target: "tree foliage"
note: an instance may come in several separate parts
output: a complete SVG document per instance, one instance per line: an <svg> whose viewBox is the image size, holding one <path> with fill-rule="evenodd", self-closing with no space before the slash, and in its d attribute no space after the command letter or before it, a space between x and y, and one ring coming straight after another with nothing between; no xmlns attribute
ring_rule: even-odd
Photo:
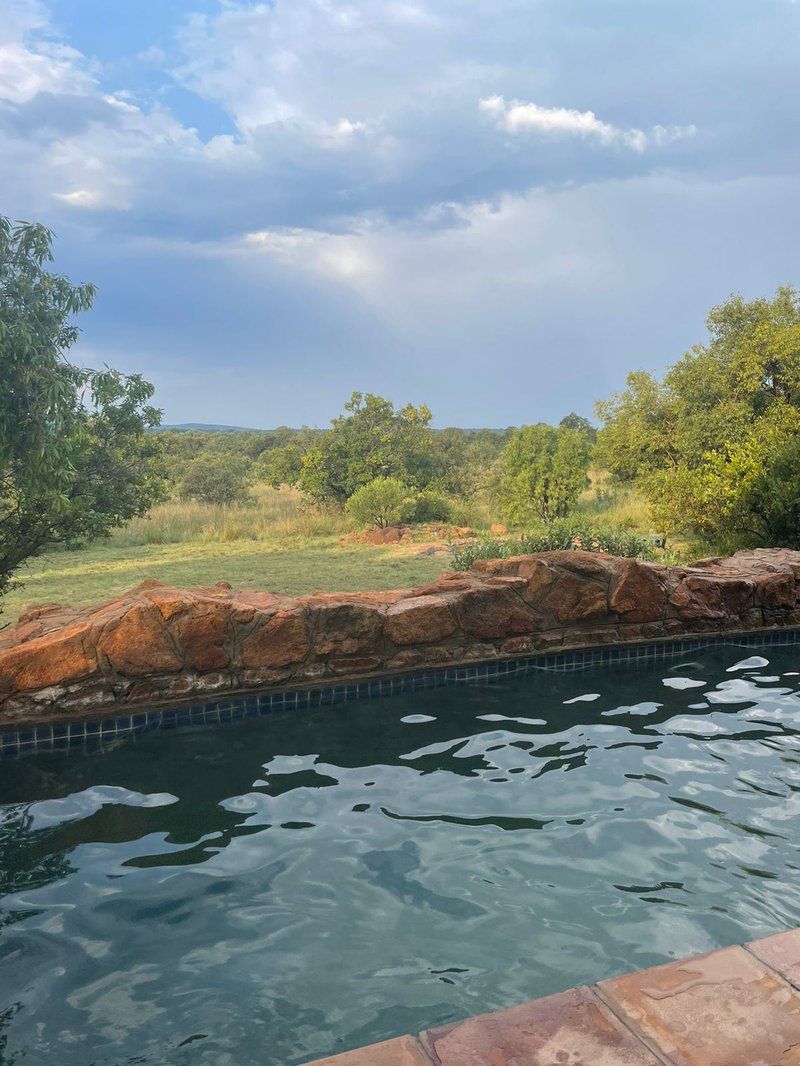
<svg viewBox="0 0 800 1066"><path fill-rule="evenodd" d="M251 466L243 456L227 455L220 453L199 456L189 462L178 484L179 492L182 497L214 505L228 506L246 502L249 496L248 485Z"/></svg>
<svg viewBox="0 0 800 1066"><path fill-rule="evenodd" d="M396 411L391 402L373 394L354 392L345 406L345 414L336 418L317 445L309 449L302 458L298 482L300 488L313 499L319 502L345 503L359 488L378 478L397 478L420 489L430 481L429 454L431 412L427 407L408 405Z"/></svg>
<svg viewBox="0 0 800 1066"><path fill-rule="evenodd" d="M154 388L140 376L77 368L65 356L79 335L71 317L90 308L95 293L92 285L73 285L64 277L46 269L52 258L52 235L42 225L12 222L0 216L0 594L6 589L21 565L48 547L105 536L111 529L148 510L162 492L162 481L155 461L159 451L158 440L147 431L160 421L160 412L149 404Z"/></svg>
<svg viewBox="0 0 800 1066"><path fill-rule="evenodd" d="M501 460L500 495L506 519L514 525L525 525L537 520L547 522L564 517L569 513L588 484L588 471L591 449L587 433L582 429L560 428L541 423L522 427L514 433L504 451Z"/></svg>
<svg viewBox="0 0 800 1066"><path fill-rule="evenodd" d="M587 419L574 412L570 412L559 421L558 428L579 430L585 433L591 443L595 442L597 435L597 428Z"/></svg>
<svg viewBox="0 0 800 1066"><path fill-rule="evenodd" d="M422 523L433 522L448 522L452 516L452 506L446 496L435 488L426 488L415 495L412 517L414 521Z"/></svg>
<svg viewBox="0 0 800 1066"><path fill-rule="evenodd" d="M370 525L381 528L401 522L412 514L415 502L413 495L405 484L397 478L389 477L378 477L357 489L347 502L346 507L347 511L355 521L362 525Z"/></svg>
<svg viewBox="0 0 800 1066"><path fill-rule="evenodd" d="M763 544L800 547L800 340L800 297L791 287L781 287L773 298L748 301L737 295L712 310L708 319L709 341L694 347L660 381L642 371L629 375L627 390L596 406L604 425L598 437L598 458L620 479L637 478L650 503L654 519L667 532L690 532L726 547Z"/></svg>

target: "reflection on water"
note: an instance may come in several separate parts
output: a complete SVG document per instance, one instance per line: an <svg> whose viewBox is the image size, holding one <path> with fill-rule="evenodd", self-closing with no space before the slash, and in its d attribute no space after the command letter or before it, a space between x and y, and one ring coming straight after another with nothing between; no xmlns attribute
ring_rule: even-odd
<svg viewBox="0 0 800 1066"><path fill-rule="evenodd" d="M800 653L786 648L744 658L742 649L718 649L695 661L634 670L597 670L405 696L194 732L147 736L95 754L45 755L0 764L0 1062L66 1064L197 1063L282 1066L800 923L797 816L800 812Z"/></svg>

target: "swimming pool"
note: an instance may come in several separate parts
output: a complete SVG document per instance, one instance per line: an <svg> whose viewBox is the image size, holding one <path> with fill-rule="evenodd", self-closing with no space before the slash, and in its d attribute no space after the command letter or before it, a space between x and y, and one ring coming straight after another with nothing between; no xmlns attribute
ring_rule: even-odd
<svg viewBox="0 0 800 1066"><path fill-rule="evenodd" d="M800 835L796 828L800 789L800 649L718 647L683 661L540 675L283 714L215 729L143 735L91 752L45 753L0 763L0 1061L96 1064L200 1062L284 1066L641 967L800 924Z"/></svg>

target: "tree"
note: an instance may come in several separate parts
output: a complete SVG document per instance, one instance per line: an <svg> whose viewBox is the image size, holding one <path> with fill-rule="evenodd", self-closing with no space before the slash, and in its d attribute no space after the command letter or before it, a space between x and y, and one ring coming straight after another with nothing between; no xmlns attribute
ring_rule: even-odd
<svg viewBox="0 0 800 1066"><path fill-rule="evenodd" d="M800 297L791 287L781 287L773 298L748 301L737 295L712 310L708 319L709 341L694 347L659 380L641 371L629 376L627 390L596 406L604 425L598 437L597 456L619 479L636 479L650 504L653 516L664 531L699 535L726 548L748 545L800 546L800 468L796 461L800 453Z"/></svg>
<svg viewBox="0 0 800 1066"><path fill-rule="evenodd" d="M413 514L413 520L420 523L431 522L446 522L451 520L453 509L448 499L440 492L433 488L427 488L418 493L414 501Z"/></svg>
<svg viewBox="0 0 800 1066"><path fill-rule="evenodd" d="M592 443L596 440L597 430L595 426L587 419L574 412L571 412L563 417L559 423L558 428L563 429L573 429L583 431Z"/></svg>
<svg viewBox="0 0 800 1066"><path fill-rule="evenodd" d="M68 362L65 355L79 335L71 317L90 308L95 292L91 285L73 286L66 278L48 271L45 265L52 260L52 234L39 224L18 223L0 217L0 595L8 588L16 571L28 560L50 547L106 536L114 528L147 511L163 492L163 482L157 461L160 450L158 439L147 431L160 422L160 412L148 404L154 389L141 376L81 369Z"/></svg>
<svg viewBox="0 0 800 1066"><path fill-rule="evenodd" d="M273 487L278 488L283 485L294 485L298 483L303 467L303 461L304 453L300 445L293 443L283 445L263 451L256 464L255 473Z"/></svg>
<svg viewBox="0 0 800 1066"><path fill-rule="evenodd" d="M543 423L522 427L513 434L501 457L500 494L506 519L516 525L526 524L536 519L549 522L556 518L565 517L574 506L580 494L589 484L587 475L590 456L590 445L586 433L579 429L559 429Z"/></svg>
<svg viewBox="0 0 800 1066"><path fill-rule="evenodd" d="M348 500L346 506L347 512L361 525L367 524L381 528L401 522L413 512L414 498L407 486L397 478L378 477L358 489Z"/></svg>
<svg viewBox="0 0 800 1066"><path fill-rule="evenodd" d="M216 452L210 452L198 456L188 464L179 483L179 492L182 497L213 505L226 506L245 502L248 498L248 479L250 471L250 465L244 457Z"/></svg>
<svg viewBox="0 0 800 1066"><path fill-rule="evenodd" d="M391 402L373 394L354 392L345 406L346 414L335 419L319 444L309 449L303 457L298 482L301 489L318 502L344 503L362 486L379 477L395 477L422 489L430 479L430 428L431 413L428 407L408 405L397 411Z"/></svg>

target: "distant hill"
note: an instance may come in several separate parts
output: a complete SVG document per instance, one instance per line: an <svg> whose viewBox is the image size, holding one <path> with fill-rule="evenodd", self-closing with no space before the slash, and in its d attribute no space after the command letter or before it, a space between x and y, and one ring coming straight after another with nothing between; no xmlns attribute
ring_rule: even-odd
<svg viewBox="0 0 800 1066"><path fill-rule="evenodd" d="M219 424L189 423L184 423L180 424L164 424L157 428L161 431L195 431L211 433L246 432L263 432L248 427L244 427Z"/></svg>
<svg viewBox="0 0 800 1066"><path fill-rule="evenodd" d="M274 430L255 429L251 427L234 426L222 424L216 424L192 423L162 424L154 432L175 431L179 432L188 431L215 433L253 432L265 433L274 432ZM472 435L485 431L481 428L470 427L461 429L465 434ZM497 434L502 434L515 427L508 427L504 429L490 427L488 431ZM288 427L279 427L283 429Z"/></svg>

